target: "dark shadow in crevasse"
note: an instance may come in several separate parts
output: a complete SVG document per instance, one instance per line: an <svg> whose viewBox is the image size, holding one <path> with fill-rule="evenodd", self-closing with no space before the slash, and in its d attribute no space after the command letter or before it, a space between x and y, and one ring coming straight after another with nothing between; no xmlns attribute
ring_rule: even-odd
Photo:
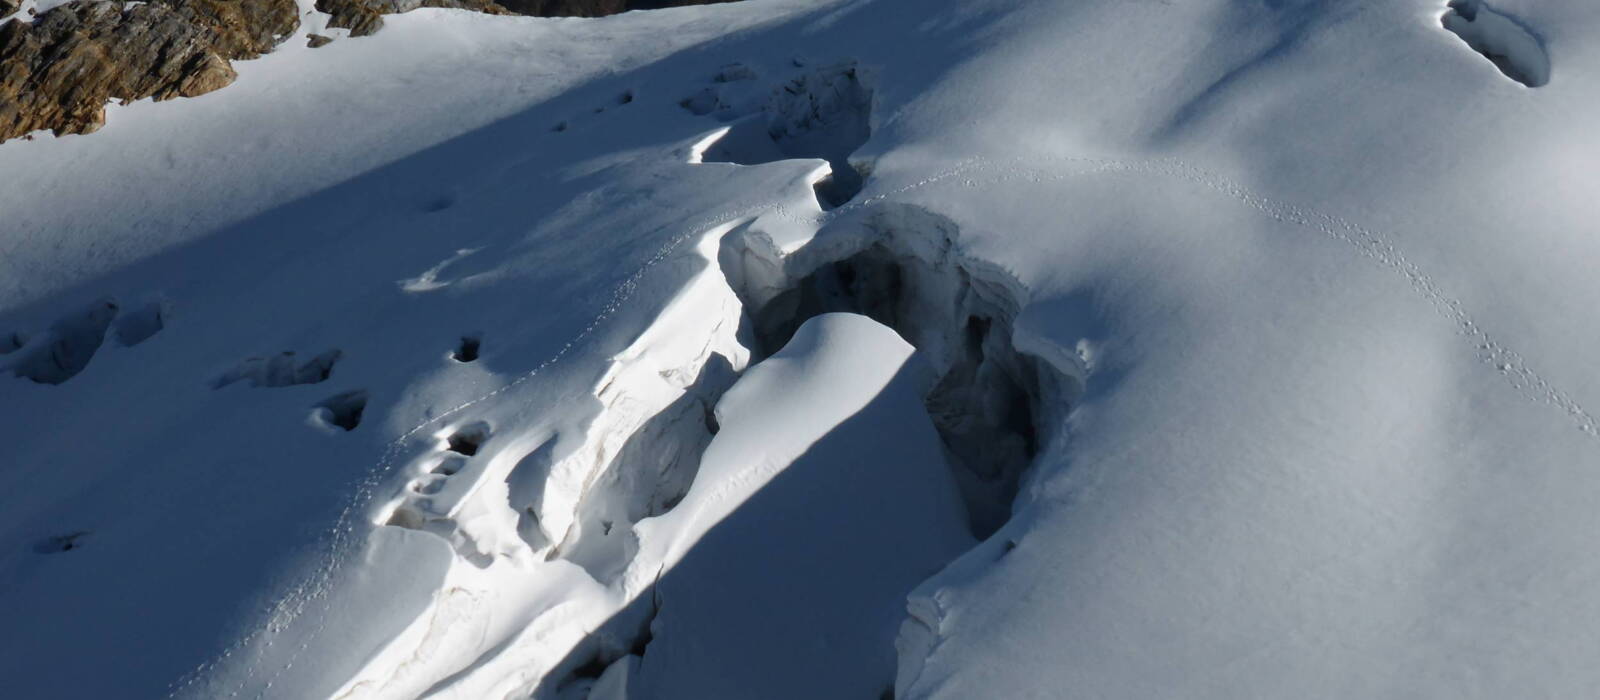
<svg viewBox="0 0 1600 700"><path fill-rule="evenodd" d="M633 526L641 520L667 513L683 499L696 477L703 452L719 429L713 410L723 393L732 386L738 376L728 358L714 352L681 396L644 423L627 440L607 466L584 493L573 524L547 558L564 558L582 566L599 581L610 582L630 564L638 550Z"/></svg>

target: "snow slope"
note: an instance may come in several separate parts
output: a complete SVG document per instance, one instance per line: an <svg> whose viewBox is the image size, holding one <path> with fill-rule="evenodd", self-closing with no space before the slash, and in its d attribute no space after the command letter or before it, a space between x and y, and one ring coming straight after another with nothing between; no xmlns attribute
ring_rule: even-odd
<svg viewBox="0 0 1600 700"><path fill-rule="evenodd" d="M895 666L892 642L909 589L971 545L958 493L941 455L937 436L922 410L913 364L905 362L913 349L889 329L855 314L826 314L809 320L783 350L747 372L717 405L721 429L706 450L693 488L673 511L640 524L641 556L670 564L654 593L660 607L651 626L652 637L628 691L642 696L812 698L841 693L870 697L888 684ZM782 468L767 483L745 475L751 464Z"/></svg>
<svg viewBox="0 0 1600 700"><path fill-rule="evenodd" d="M1600 693L1600 559L1587 536L1600 525L1600 378L1597 374L1600 153L1600 8L1574 1L1251 2L755 0L586 20L510 18L428 9L390 17L380 34L241 62L235 86L197 99L119 107L98 134L0 144L0 340L0 676L14 697L806 697L892 693L894 697L1589 697Z"/></svg>

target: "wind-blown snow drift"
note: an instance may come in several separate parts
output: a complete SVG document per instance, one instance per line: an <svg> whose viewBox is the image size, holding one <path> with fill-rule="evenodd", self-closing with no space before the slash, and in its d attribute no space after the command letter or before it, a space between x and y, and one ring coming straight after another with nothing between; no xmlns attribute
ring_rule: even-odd
<svg viewBox="0 0 1600 700"><path fill-rule="evenodd" d="M1076 695L1116 697L1587 697L1600 684L1595 501L1600 489L1596 215L1600 16L1590 2L1194 3L771 0L571 21L423 10L392 17L378 36L243 61L229 90L178 103L122 105L97 135L4 143L0 238L0 671L17 697L718 697L744 692L946 698ZM739 674L700 673L732 653Z"/></svg>

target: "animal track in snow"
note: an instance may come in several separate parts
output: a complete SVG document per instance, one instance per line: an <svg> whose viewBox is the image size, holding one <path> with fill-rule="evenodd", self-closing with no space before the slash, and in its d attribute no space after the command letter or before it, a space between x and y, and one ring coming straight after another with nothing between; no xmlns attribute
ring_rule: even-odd
<svg viewBox="0 0 1600 700"><path fill-rule="evenodd" d="M240 381L248 381L252 387L267 388L319 383L328 379L342 354L341 350L333 349L317 355L303 362L298 362L296 353L288 351L269 357L252 357L246 359L214 380L212 385L215 390Z"/></svg>
<svg viewBox="0 0 1600 700"><path fill-rule="evenodd" d="M439 452L425 462L420 473L409 481L402 495L383 524L432 533L448 541L461 558L479 567L487 567L495 556L490 543L479 543L477 531L458 521L458 511L474 506L467 498L472 488L452 488L453 483L461 472L491 434L490 426L482 421L458 427L443 438Z"/></svg>
<svg viewBox="0 0 1600 700"><path fill-rule="evenodd" d="M626 89L619 93L610 103L597 106L590 111L591 116L604 113L609 107L629 105L636 100L636 92L632 89ZM573 126L574 119L566 119L558 122L551 127L551 132L565 132Z"/></svg>
<svg viewBox="0 0 1600 700"><path fill-rule="evenodd" d="M1518 20L1493 8L1482 0L1450 0L1440 20L1443 27L1458 36L1471 48L1488 59L1508 77L1528 87L1540 87L1548 83L1551 73L1551 64L1542 42Z"/></svg>
<svg viewBox="0 0 1600 700"><path fill-rule="evenodd" d="M444 485L447 481L449 475L430 472L412 481L408 487L414 494L429 495L435 494L442 490Z"/></svg>
<svg viewBox="0 0 1600 700"><path fill-rule="evenodd" d="M464 464L465 460L460 457L448 457L439 461L430 471L431 474L450 476L458 473Z"/></svg>
<svg viewBox="0 0 1600 700"><path fill-rule="evenodd" d="M1403 277L1422 299L1433 305L1440 315L1458 326L1462 336L1472 343L1479 359L1502 375L1519 394L1534 402L1552 405L1564 413L1587 437L1600 439L1600 420L1574 398L1530 367L1523 356L1491 335L1469 313L1461 300L1451 295L1391 241L1392 235L1343 218L1264 196L1228 178L1177 160L1127 161L1062 155L1001 160L970 159L921 181L850 204L853 209L942 182L953 182L966 187L985 187L1017 181L1046 184L1083 176L1116 173L1168 178L1194 183L1237 201L1269 219L1308 230L1353 248L1356 254Z"/></svg>
<svg viewBox="0 0 1600 700"><path fill-rule="evenodd" d="M477 422L462 427L451 433L445 441L445 449L466 456L476 455L481 446L489 437L491 433L488 425L482 422Z"/></svg>
<svg viewBox="0 0 1600 700"><path fill-rule="evenodd" d="M368 400L368 393L364 390L354 390L335 395L318 403L314 408L314 419L321 425L336 427L348 432L359 426Z"/></svg>

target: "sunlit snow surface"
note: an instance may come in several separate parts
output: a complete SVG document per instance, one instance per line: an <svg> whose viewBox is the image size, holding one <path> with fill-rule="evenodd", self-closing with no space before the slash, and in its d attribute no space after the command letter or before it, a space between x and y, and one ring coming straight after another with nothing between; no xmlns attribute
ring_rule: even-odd
<svg viewBox="0 0 1600 700"><path fill-rule="evenodd" d="M200 98L113 107L100 133L2 144L0 148L0 670L6 697L521 698L978 697L1589 697L1600 693L1600 433L1600 274L1600 8L1589 2L1022 2L756 0L587 20L544 20L426 9L391 17L378 35L305 50L303 36L240 69L237 84Z"/></svg>

